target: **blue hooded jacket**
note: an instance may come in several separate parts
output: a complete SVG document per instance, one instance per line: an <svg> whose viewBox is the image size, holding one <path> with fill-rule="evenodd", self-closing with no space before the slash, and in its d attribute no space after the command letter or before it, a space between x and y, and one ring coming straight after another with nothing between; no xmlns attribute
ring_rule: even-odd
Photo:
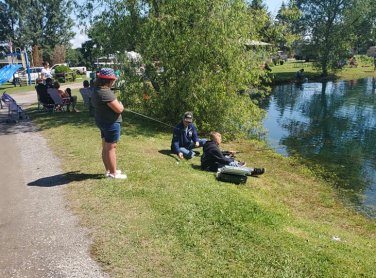
<svg viewBox="0 0 376 278"><path fill-rule="evenodd" d="M193 141L193 147L196 142L199 142L199 138L198 136L196 127L191 123L187 126L187 133L185 128L183 122L181 122L174 128L173 135L171 145L171 151L176 154L180 153L179 152L179 148L182 147L189 147Z"/></svg>

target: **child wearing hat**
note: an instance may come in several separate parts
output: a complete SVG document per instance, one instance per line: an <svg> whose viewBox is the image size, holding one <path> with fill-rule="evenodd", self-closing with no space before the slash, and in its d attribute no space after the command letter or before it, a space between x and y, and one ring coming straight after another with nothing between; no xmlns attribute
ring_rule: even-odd
<svg viewBox="0 0 376 278"><path fill-rule="evenodd" d="M123 104L119 101L117 99L114 93L111 89L116 79L116 76L112 68L103 68L97 73L94 91L91 97L91 102L95 112L95 120L96 124L100 130L102 141L102 160L105 167L105 175L107 178L122 179L126 179L128 176L117 169L116 148L117 143L120 139L120 134L122 118L121 114L124 110Z"/></svg>

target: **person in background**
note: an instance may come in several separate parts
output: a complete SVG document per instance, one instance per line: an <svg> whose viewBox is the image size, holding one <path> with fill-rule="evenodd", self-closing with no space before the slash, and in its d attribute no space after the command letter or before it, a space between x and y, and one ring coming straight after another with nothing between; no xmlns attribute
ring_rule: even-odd
<svg viewBox="0 0 376 278"><path fill-rule="evenodd" d="M14 86L15 88L17 85L18 84L21 88L21 81L19 76L19 72L17 71L13 74L13 78L12 83Z"/></svg>
<svg viewBox="0 0 376 278"><path fill-rule="evenodd" d="M90 84L88 80L84 80L83 83L83 88L81 88L79 89L80 93L82 96L84 103L84 105L89 109L89 113L92 117L93 113L93 108L91 104L91 99L92 91L93 91L91 87L90 89Z"/></svg>
<svg viewBox="0 0 376 278"><path fill-rule="evenodd" d="M60 89L60 84L57 80L53 83L53 87L58 90L59 95L64 99L64 103L68 104L67 105L67 110L69 113L71 104L72 106L72 110L73 112L77 112L77 110L75 108L77 101L77 96L72 96L71 94L71 90L72 89L68 88L64 91Z"/></svg>
<svg viewBox="0 0 376 278"><path fill-rule="evenodd" d="M198 152L193 151L194 148L201 147L206 143L206 139L201 139L198 137L197 130L193 123L193 112L185 112L182 121L175 127L173 131L173 135L171 145L171 151L177 155L181 159L185 158L190 159L194 157Z"/></svg>
<svg viewBox="0 0 376 278"><path fill-rule="evenodd" d="M35 87L38 96L38 100L43 106L48 107L49 103L50 105L54 104L54 102L52 98L50 96L47 91L47 87L44 83L43 85L43 80L39 78L37 78L36 81L37 85Z"/></svg>
<svg viewBox="0 0 376 278"><path fill-rule="evenodd" d="M94 92L92 93L91 100L95 113L95 121L100 131L102 140L102 159L105 169L105 175L107 178L120 179L127 179L127 175L119 170L117 170L117 163L116 150L117 144L120 139L120 134L122 118L121 114L124 110L123 104L119 101L117 99L111 88L116 80L116 76L112 68L102 68L97 75Z"/></svg>
<svg viewBox="0 0 376 278"><path fill-rule="evenodd" d="M43 64L42 64L44 68L42 69L41 74L41 79L45 81L47 78L51 78L52 80L51 68L50 70L49 63L47 62L43 62Z"/></svg>
<svg viewBox="0 0 376 278"><path fill-rule="evenodd" d="M247 170L248 174L246 175L255 176L260 175L265 172L265 168L251 168L245 167L245 162L240 162L236 160L232 157L234 152L229 152L229 155L224 155L224 153L220 150L219 145L221 144L222 140L221 134L217 132L211 132L210 136L210 140L205 143L203 147L203 154L201 158L201 169L207 171L211 171L215 172L219 169L227 165L235 167L241 167L246 170Z"/></svg>
<svg viewBox="0 0 376 278"><path fill-rule="evenodd" d="M54 86L52 78L47 78L44 82L47 88L54 88ZM42 80L43 82L43 79L41 79Z"/></svg>
<svg viewBox="0 0 376 278"><path fill-rule="evenodd" d="M71 104L72 102L72 111L75 112L80 112L74 107L76 107L77 101L77 96L72 96L71 90L70 88L66 88L65 92L65 96L66 94L70 99Z"/></svg>
<svg viewBox="0 0 376 278"><path fill-rule="evenodd" d="M350 57L349 62L350 67L357 67L358 65L357 61L355 56L351 56L353 57Z"/></svg>
<svg viewBox="0 0 376 278"><path fill-rule="evenodd" d="M304 74L304 70L303 68L299 70L296 72L296 77L297 81L303 81L305 77Z"/></svg>

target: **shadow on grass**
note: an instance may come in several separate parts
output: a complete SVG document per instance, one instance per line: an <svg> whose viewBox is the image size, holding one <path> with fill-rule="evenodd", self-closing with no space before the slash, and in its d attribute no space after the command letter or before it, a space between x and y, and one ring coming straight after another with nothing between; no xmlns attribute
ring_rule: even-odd
<svg viewBox="0 0 376 278"><path fill-rule="evenodd" d="M192 169L201 171L205 171L203 170L202 170L200 165L193 164L191 165ZM206 172L209 173L213 173L211 172Z"/></svg>
<svg viewBox="0 0 376 278"><path fill-rule="evenodd" d="M91 179L100 179L104 178L104 174L90 174L82 173L78 171L71 171L73 172L69 172L52 176L41 178L27 184L29 186L50 187L58 186L68 184L71 182L76 181L81 181Z"/></svg>
<svg viewBox="0 0 376 278"><path fill-rule="evenodd" d="M159 150L158 152L164 155L169 156L173 158L177 161L179 161L181 160L177 158L177 156L172 153L171 150Z"/></svg>

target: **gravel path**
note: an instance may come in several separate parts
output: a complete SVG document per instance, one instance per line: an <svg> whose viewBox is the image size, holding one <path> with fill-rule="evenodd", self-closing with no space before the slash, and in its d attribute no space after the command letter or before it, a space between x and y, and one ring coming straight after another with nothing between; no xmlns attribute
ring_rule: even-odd
<svg viewBox="0 0 376 278"><path fill-rule="evenodd" d="M64 188L66 184L61 172L59 160L52 153L49 149L46 141L31 122L23 121L16 124L7 124L0 121L0 217L0 277L108 277L92 259L89 253L90 242L87 230L79 226L78 219L66 207L64 196ZM35 91L13 95L17 102L26 105L37 101ZM7 111L3 108L0 112L0 119Z"/></svg>

